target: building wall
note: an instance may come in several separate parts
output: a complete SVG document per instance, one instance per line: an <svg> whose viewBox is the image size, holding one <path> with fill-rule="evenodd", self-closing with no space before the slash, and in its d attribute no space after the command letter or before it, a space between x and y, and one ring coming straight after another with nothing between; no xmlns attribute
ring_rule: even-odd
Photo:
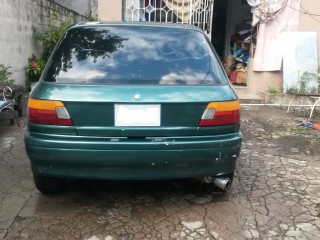
<svg viewBox="0 0 320 240"><path fill-rule="evenodd" d="M320 16L312 16L302 13L307 9L308 13L319 14L320 5L320 1L308 0L302 0L301 3L302 7L300 17L299 31L306 32L317 32L318 47L317 52L318 50L318 63L320 66Z"/></svg>
<svg viewBox="0 0 320 240"><path fill-rule="evenodd" d="M90 9L92 16L98 16L98 0L90 0Z"/></svg>
<svg viewBox="0 0 320 240"><path fill-rule="evenodd" d="M32 0L13 0L11 1L0 1L0 19L1 23L0 46L0 64L12 67L11 71L13 72L12 78L20 85L23 85L25 80L25 73L24 68L27 62L27 58L31 56L33 49L32 34L34 23L38 22L38 15L36 9L38 8L37 3Z"/></svg>
<svg viewBox="0 0 320 240"><path fill-rule="evenodd" d="M89 14L90 12L90 0L78 0L74 1L66 0L53 0L53 1L61 6L62 6L68 9L72 9L76 12L80 14L85 16Z"/></svg>
<svg viewBox="0 0 320 240"><path fill-rule="evenodd" d="M267 92L268 86L273 87L280 89L283 87L283 72L281 71L265 72L261 72L253 71L253 59L250 59L249 62L248 74L247 87L247 93L259 95L263 92Z"/></svg>
<svg viewBox="0 0 320 240"><path fill-rule="evenodd" d="M283 88L283 71L265 72L253 72L251 66L249 70L248 87L248 92L250 93L257 94L267 91L269 85L270 86L279 88ZM307 14L303 13L304 12L318 14L316 9L320 9L320 2L312 0L301 0L301 6L302 6L301 10L299 26L299 31L306 32L316 32L318 39L318 63L320 66L320 16L311 16Z"/></svg>
<svg viewBox="0 0 320 240"><path fill-rule="evenodd" d="M33 53L40 54L41 50L42 50L40 45L36 45L32 39L33 29L38 28L42 30L46 30L49 19L54 13L57 17L58 22L64 21L69 17L74 17L76 21L85 20L81 15L74 11L66 8L58 4L51 0L14 0L0 1L0 21L2 25L1 27L0 42L0 64L12 67L11 71L13 72L12 79L14 79L16 84L25 86L24 85L26 77L25 71L25 67L27 64L27 60ZM98 0L90 0L94 2Z"/></svg>
<svg viewBox="0 0 320 240"><path fill-rule="evenodd" d="M103 21L122 21L122 0L98 0L98 15L100 20Z"/></svg>
<svg viewBox="0 0 320 240"><path fill-rule="evenodd" d="M60 23L65 21L69 18L73 18L75 22L84 21L85 19L84 15L80 14L74 10L70 10L70 9L62 6L53 1L47 0L33 0L33 2L37 2L36 8L35 9L37 16L36 22L33 22L33 26L36 28L39 28L44 31L46 30L51 17L56 16L57 20L56 18L57 25L60 25Z"/></svg>

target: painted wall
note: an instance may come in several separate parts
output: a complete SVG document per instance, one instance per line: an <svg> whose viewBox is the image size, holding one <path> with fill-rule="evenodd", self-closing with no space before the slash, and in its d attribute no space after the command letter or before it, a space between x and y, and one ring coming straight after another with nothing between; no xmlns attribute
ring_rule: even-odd
<svg viewBox="0 0 320 240"><path fill-rule="evenodd" d="M253 67L253 59L249 59L248 77L247 84L247 93L259 95L262 93L260 92L266 92L268 88L268 86L273 87L280 89L283 87L283 72L281 71L267 72L260 72L252 71Z"/></svg>
<svg viewBox="0 0 320 240"><path fill-rule="evenodd" d="M65 21L69 16L79 20L85 20L81 16L74 11L65 8L49 0L13 0L3 1L0 1L0 20L1 24L0 45L0 64L12 67L11 71L13 72L12 79L14 79L16 84L24 86L26 76L25 71L25 67L27 64L27 59L34 53L39 54L41 51L41 46L35 45L32 39L33 29L38 28L44 31L47 27L47 24L52 14L56 14L59 21Z"/></svg>
<svg viewBox="0 0 320 240"><path fill-rule="evenodd" d="M320 16L311 16L307 14L303 13L306 9L308 13L319 14L318 8L319 10L320 8L320 1L308 0L303 0L301 1L302 5L303 10L302 8L301 10L300 17L299 31L306 32L317 32L318 47L317 52L318 50L318 63L320 66Z"/></svg>
<svg viewBox="0 0 320 240"><path fill-rule="evenodd" d="M100 20L103 21L122 21L122 0L98 0L98 15Z"/></svg>

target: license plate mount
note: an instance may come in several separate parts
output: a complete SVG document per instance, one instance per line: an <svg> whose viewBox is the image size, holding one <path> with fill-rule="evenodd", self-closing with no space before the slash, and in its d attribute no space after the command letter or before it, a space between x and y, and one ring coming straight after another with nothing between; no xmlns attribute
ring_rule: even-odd
<svg viewBox="0 0 320 240"><path fill-rule="evenodd" d="M141 127L152 126L160 126L161 122L161 104L115 104L114 107L115 119L114 117L115 122L115 126Z"/></svg>

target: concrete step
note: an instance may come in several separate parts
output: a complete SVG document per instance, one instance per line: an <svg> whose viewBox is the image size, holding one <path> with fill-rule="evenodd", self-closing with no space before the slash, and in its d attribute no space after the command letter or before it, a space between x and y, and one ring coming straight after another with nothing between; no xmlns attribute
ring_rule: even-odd
<svg viewBox="0 0 320 240"><path fill-rule="evenodd" d="M243 86L239 86L231 85L238 95L241 94L246 94L247 92L247 87Z"/></svg>
<svg viewBox="0 0 320 240"><path fill-rule="evenodd" d="M237 94L240 100L240 103L243 104L263 104L265 103L265 99L258 95L252 94L247 93L248 89L246 86L240 86L232 85L232 86Z"/></svg>
<svg viewBox="0 0 320 240"><path fill-rule="evenodd" d="M264 104L265 102L265 100L261 97L257 95L253 94L241 93L237 94L240 100L240 104Z"/></svg>

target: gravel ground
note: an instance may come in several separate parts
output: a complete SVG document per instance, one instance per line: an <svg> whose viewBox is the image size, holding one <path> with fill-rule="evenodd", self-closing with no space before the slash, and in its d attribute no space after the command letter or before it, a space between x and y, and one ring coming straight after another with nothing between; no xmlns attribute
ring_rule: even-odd
<svg viewBox="0 0 320 240"><path fill-rule="evenodd" d="M242 109L242 130L244 138L242 153L237 165L237 169L232 187L227 193L221 194L210 186L195 180L139 181L124 182L110 181L69 181L63 194L52 196L43 196L34 187L29 163L24 150L23 138L25 127L10 126L6 121L0 121L0 239L81 239L100 240L129 239L303 239L320 239L320 131L296 125L304 119L300 112L287 113L279 108L263 107L244 107ZM23 126L25 122L24 117L19 120ZM315 116L314 122L320 119Z"/></svg>

